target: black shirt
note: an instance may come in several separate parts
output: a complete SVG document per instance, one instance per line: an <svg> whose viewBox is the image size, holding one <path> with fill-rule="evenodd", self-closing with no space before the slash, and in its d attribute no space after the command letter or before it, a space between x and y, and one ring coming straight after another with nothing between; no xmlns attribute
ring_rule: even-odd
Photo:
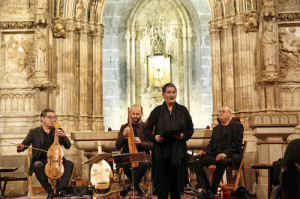
<svg viewBox="0 0 300 199"><path fill-rule="evenodd" d="M220 124L221 126L221 132L219 140L219 144L217 146L217 151L216 149L217 154L216 155L223 152L226 148L225 145L226 147L226 137L224 136L226 136L225 132L226 134L225 130L226 132L225 128L226 130L227 126L222 126L224 125Z"/></svg>
<svg viewBox="0 0 300 199"><path fill-rule="evenodd" d="M44 136L43 144L43 148L41 149L48 151L49 147L50 148L54 141L54 138L52 134L52 132L51 130L49 134L43 130L43 138ZM47 153L45 152L43 153L41 158L44 160L46 159L47 161Z"/></svg>
<svg viewBox="0 0 300 199"><path fill-rule="evenodd" d="M132 124L133 129L134 133L134 136L137 137L137 130L138 126L142 123L138 123L136 124Z"/></svg>

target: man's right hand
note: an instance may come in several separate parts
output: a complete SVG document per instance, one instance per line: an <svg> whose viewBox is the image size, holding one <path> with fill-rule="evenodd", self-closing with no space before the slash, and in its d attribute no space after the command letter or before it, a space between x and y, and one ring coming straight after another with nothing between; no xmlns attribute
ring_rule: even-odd
<svg viewBox="0 0 300 199"><path fill-rule="evenodd" d="M202 150L201 150L196 154L199 156L207 155L206 154L206 152Z"/></svg>
<svg viewBox="0 0 300 199"><path fill-rule="evenodd" d="M157 142L161 142L165 140L164 139L161 135L157 135L156 134L155 139Z"/></svg>
<svg viewBox="0 0 300 199"><path fill-rule="evenodd" d="M128 126L124 129L123 134L126 138L128 134L129 134L130 130L130 128Z"/></svg>
<svg viewBox="0 0 300 199"><path fill-rule="evenodd" d="M17 145L17 150L19 150L20 151L24 149L24 145L20 143L18 144Z"/></svg>

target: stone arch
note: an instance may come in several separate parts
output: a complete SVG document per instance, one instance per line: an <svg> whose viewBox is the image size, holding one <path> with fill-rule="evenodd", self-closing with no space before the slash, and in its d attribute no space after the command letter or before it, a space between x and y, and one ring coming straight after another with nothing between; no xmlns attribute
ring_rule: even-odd
<svg viewBox="0 0 300 199"><path fill-rule="evenodd" d="M299 107L300 105L300 88L298 87L299 88L295 88L293 92L294 103L292 104L296 107Z"/></svg>
<svg viewBox="0 0 300 199"><path fill-rule="evenodd" d="M192 52L196 51L191 42L192 32L196 27L199 27L199 19L193 20L189 13L193 13L191 10L187 10L183 3L171 0L159 1L148 1L140 1L133 9L128 17L125 21L126 27L126 41L127 45L126 52L126 65L124 65L127 75L121 79L121 82L127 81L127 87L123 91L125 95L123 99L127 99L126 106L125 107L135 103L140 103L144 108L145 115L150 114L150 111L162 101L160 90L152 91L146 78L144 77L148 77L148 63L147 59L157 53L155 53L150 44L153 39L149 34L146 50L141 47L145 44L144 35L146 31L152 32L147 28L156 28L162 24L165 25L164 31L174 25L176 30L173 35L171 40L174 41L173 50L163 53L171 56L171 81L179 87L177 101L189 108L191 96L189 91L191 89L188 81L192 81L192 78L189 72L193 68L191 58L192 60ZM172 35L171 30L168 34ZM160 31L159 28L154 31ZM147 49L152 52L147 52Z"/></svg>
<svg viewBox="0 0 300 199"><path fill-rule="evenodd" d="M103 43L103 85L104 121L105 125L114 129L120 127L113 127L112 120L116 125L120 120L125 121L124 118L127 118L126 107L130 105L130 98L127 94L127 79L132 79L128 77L130 70L127 70L128 60L126 35L132 34L130 28L137 28L139 12L144 12L143 7L148 3L157 1L147 1L130 0L122 1L117 7L114 2L107 1L103 9L102 21L105 28ZM194 92L195 96L190 97L190 101L194 101L205 106L210 107L206 102L213 103L207 98L201 98L202 92L206 92L207 96L211 96L211 72L210 49L209 21L211 16L209 10L210 7L208 1L199 3L188 0L161 0L173 7L171 9L177 12L180 23L185 25L185 34L190 35L192 45L189 45L191 49L187 50L191 55L187 62L192 63L195 67L188 71L191 76L192 82L187 82L185 86ZM205 126L211 123L211 113L200 115L201 105L197 107L193 105L193 111L198 110L193 116L198 121L204 121ZM189 90L180 88L179 93L182 95ZM148 60L143 60L138 57L139 65ZM178 101L183 104L190 103L180 101L178 97ZM178 37L182 35L181 28ZM135 102L140 104L139 100L133 100ZM117 112L118 114L113 115L112 112ZM142 36L138 34L137 39ZM137 85L133 85L134 90ZM143 116L148 117L148 113ZM114 78L105 78L111 76ZM139 96L137 93L133 96ZM203 7L207 10L203 11ZM139 44L137 48L141 48ZM191 100L192 97L196 99Z"/></svg>

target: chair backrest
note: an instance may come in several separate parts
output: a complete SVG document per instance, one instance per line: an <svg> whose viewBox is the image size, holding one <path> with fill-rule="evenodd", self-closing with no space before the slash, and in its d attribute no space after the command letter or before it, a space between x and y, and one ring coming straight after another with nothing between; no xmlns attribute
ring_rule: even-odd
<svg viewBox="0 0 300 199"><path fill-rule="evenodd" d="M247 141L245 140L242 146L243 149L242 158L239 169L242 169L244 163L244 159L246 151L247 145Z"/></svg>

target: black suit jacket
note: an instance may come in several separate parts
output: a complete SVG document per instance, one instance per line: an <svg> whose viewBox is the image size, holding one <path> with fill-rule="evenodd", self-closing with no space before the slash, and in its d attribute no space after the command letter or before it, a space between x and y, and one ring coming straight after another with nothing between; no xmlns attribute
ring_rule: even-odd
<svg viewBox="0 0 300 199"><path fill-rule="evenodd" d="M224 137L221 139L225 139L223 148L225 148L226 149L221 152L226 154L228 158L232 158L232 163L234 168L238 167L242 158L242 147L243 135L244 129L242 124L231 120L229 124L225 127L224 132ZM208 156L209 155L217 155L217 149L221 136L223 126L219 123L213 130L212 136L210 141L204 151L206 151Z"/></svg>
<svg viewBox="0 0 300 199"><path fill-rule="evenodd" d="M140 144L136 144L139 152L144 151L148 153L151 149L152 151L153 143L147 140L144 136L143 132L146 125L144 122L142 122L138 125L137 129L137 133L136 131L137 137L139 137L141 141L141 143ZM117 139L115 144L117 149L121 149L122 153L129 153L128 148L128 143L127 139L123 134L124 130L128 125L128 123L125 124L120 127L120 131L118 135L118 139Z"/></svg>
<svg viewBox="0 0 300 199"><path fill-rule="evenodd" d="M23 141L22 144L26 146L28 146L32 145L32 147L40 149L44 148L43 147L44 138L43 133L43 127L41 126L30 130L26 137ZM32 163L36 161L41 159L42 153L46 153L45 152L36 150L32 150L32 155L31 162L29 170L29 175L32 175ZM63 138L64 137L59 137L59 141L60 145L62 145L67 149L69 149L71 147L71 143L69 139L67 137ZM55 135L55 131L54 128L52 128L50 133L51 133L53 137L53 139ZM24 150L16 150L19 152L26 150L27 148L22 149Z"/></svg>

